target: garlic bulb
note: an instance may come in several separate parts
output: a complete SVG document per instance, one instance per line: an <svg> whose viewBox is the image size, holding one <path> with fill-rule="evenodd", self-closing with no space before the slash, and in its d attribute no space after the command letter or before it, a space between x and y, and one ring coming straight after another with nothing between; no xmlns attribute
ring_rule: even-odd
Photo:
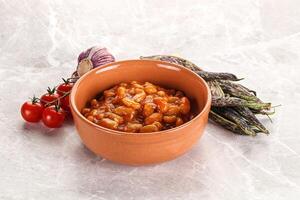
<svg viewBox="0 0 300 200"><path fill-rule="evenodd" d="M81 76L92 69L115 61L115 59L113 55L106 50L108 49L101 47L92 47L81 53L80 54L78 58L77 74L80 76Z"/></svg>

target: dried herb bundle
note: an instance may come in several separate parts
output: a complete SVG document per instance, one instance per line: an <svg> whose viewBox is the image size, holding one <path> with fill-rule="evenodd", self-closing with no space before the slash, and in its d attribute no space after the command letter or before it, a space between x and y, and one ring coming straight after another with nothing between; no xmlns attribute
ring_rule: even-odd
<svg viewBox="0 0 300 200"><path fill-rule="evenodd" d="M262 133L269 134L269 131L260 122L256 117L255 114L270 115L275 113L270 111L271 107L271 103L266 103L262 101L256 96L256 92L235 82L241 80L231 73L220 73L203 71L195 64L189 61L179 57L167 55L155 55L153 56L139 57L142 59L159 60L180 65L185 67L195 72L207 82L210 88L212 96L212 106L209 117L211 120L225 128L237 134L254 136L258 133Z"/></svg>

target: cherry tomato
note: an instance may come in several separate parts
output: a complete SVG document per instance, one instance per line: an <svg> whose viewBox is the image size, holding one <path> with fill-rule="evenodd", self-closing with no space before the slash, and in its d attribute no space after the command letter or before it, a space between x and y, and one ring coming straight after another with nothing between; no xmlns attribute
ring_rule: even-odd
<svg viewBox="0 0 300 200"><path fill-rule="evenodd" d="M63 79L64 83L60 84L57 88L56 90L58 94L62 96L63 95L71 90L74 84L69 82L68 80Z"/></svg>
<svg viewBox="0 0 300 200"><path fill-rule="evenodd" d="M63 109L68 112L70 112L69 101L69 96L70 95L66 96L60 99L60 104Z"/></svg>
<svg viewBox="0 0 300 200"><path fill-rule="evenodd" d="M56 94L55 92L55 88L52 89L49 87L48 86L47 93L41 96L40 101L42 105L46 107L52 105L57 104L57 102L52 102L54 103L48 104L48 103L53 101L59 98L59 94Z"/></svg>
<svg viewBox="0 0 300 200"><path fill-rule="evenodd" d="M43 111L43 106L39 103L37 98L35 97L33 97L32 101L28 102L26 102L22 105L21 110L21 114L25 121L26 120L28 122L37 122L41 120Z"/></svg>
<svg viewBox="0 0 300 200"><path fill-rule="evenodd" d="M42 116L42 120L45 125L50 128L56 128L60 127L63 123L65 119L65 111L57 105L53 106L50 106L44 109Z"/></svg>

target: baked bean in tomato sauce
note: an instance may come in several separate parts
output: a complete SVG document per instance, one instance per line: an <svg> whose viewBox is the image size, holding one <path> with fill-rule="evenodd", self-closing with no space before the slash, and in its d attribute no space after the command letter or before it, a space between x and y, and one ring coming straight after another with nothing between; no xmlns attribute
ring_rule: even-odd
<svg viewBox="0 0 300 200"><path fill-rule="evenodd" d="M82 109L81 113L90 121L104 127L115 130L126 132L152 132L164 130L179 126L193 118L191 112L191 107L189 99L184 94L182 91L171 89L167 89L149 82L142 83L135 81L128 83L121 83L103 92L100 98L90 100L85 108Z"/></svg>

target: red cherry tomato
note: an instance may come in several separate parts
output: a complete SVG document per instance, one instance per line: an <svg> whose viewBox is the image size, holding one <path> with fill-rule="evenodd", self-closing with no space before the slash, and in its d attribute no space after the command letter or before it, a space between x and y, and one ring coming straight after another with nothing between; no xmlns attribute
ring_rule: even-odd
<svg viewBox="0 0 300 200"><path fill-rule="evenodd" d="M56 94L55 92L55 88L51 89L52 88L48 87L47 92L49 92L41 96L40 101L42 105L46 107L52 105L59 103L57 101L49 104L48 103L53 101L59 98L59 94Z"/></svg>
<svg viewBox="0 0 300 200"><path fill-rule="evenodd" d="M64 83L60 84L57 88L56 90L58 94L62 96L63 95L70 91L71 91L72 88L74 84L69 82L68 80L63 79Z"/></svg>
<svg viewBox="0 0 300 200"><path fill-rule="evenodd" d="M65 111L63 109L56 105L57 106L51 106L44 109L42 116L42 120L45 125L50 128L56 128L60 127L63 123L65 119Z"/></svg>
<svg viewBox="0 0 300 200"><path fill-rule="evenodd" d="M26 102L22 105L21 110L21 114L25 121L26 120L28 122L37 122L41 120L43 111L43 107L37 100L34 96L31 102Z"/></svg>
<svg viewBox="0 0 300 200"><path fill-rule="evenodd" d="M63 109L68 112L70 112L69 100L69 96L70 95L66 96L60 99L60 104Z"/></svg>

